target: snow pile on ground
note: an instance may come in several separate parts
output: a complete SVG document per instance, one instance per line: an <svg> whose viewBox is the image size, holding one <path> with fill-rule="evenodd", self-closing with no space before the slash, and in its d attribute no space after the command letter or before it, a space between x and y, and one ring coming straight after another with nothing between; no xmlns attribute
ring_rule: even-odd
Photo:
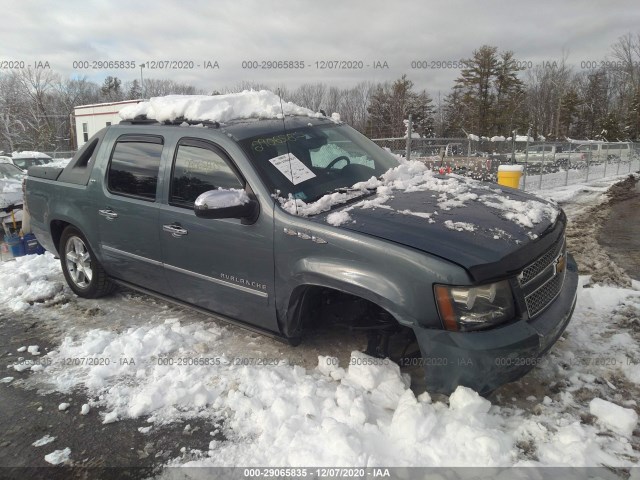
<svg viewBox="0 0 640 480"><path fill-rule="evenodd" d="M323 115L292 103L281 101L280 97L272 92L266 90L252 91L244 91L240 93L210 96L200 95L171 95L160 97L152 97L149 101L127 106L120 110L119 115L125 120L134 118L141 115L160 121L171 121L181 118L192 121L206 121L225 122L236 119L255 118L282 118L282 114L287 115L302 115L312 117L322 117Z"/></svg>
<svg viewBox="0 0 640 480"><path fill-rule="evenodd" d="M568 331L568 340L560 343L528 379L541 378L547 396L533 397L535 414L513 407L494 405L463 386L450 395L448 405L441 401L434 402L427 393L416 397L396 364L353 352L348 367L341 367L337 358L320 356L316 368L308 370L283 360L257 365L240 359L228 346L234 342L229 329L207 322L186 324L175 318L151 318L148 324L132 327L120 332L96 329L65 339L59 347L47 355L43 372L32 374L32 379L64 393L83 387L106 424L126 418L147 417L151 426L200 417L207 419L222 433L223 440L212 440L206 452L187 451L174 463L198 466L271 465L308 466L312 465L409 466L602 465L626 467L639 459L629 440L638 419L633 415L633 389L620 390L619 380L640 382L640 349L624 326L640 313L640 290L595 286L579 289L578 308ZM619 359L615 370L601 362L582 363L578 360L606 355ZM74 365L63 365L62 358L84 359ZM591 409L594 422L580 420ZM559 391L550 388L559 381L565 386ZM627 365L629 358L639 360L638 365ZM613 324L609 319L613 310L618 311ZM581 277L582 287L589 279ZM605 405L595 399L607 399Z"/></svg>
<svg viewBox="0 0 640 480"><path fill-rule="evenodd" d="M39 447L50 443L54 441L56 437L51 436L47 434L43 437L32 443L32 446L37 447Z"/></svg>
<svg viewBox="0 0 640 480"><path fill-rule="evenodd" d="M26 310L33 302L41 302L54 297L63 290L63 285L59 280L59 275L61 270L59 260L55 260L53 256L48 252L43 255L32 255L17 257L15 261L0 263L0 289L3 293L4 301L4 306L14 311Z"/></svg>
<svg viewBox="0 0 640 480"><path fill-rule="evenodd" d="M414 396L398 366L392 362L376 365L375 359L354 351L348 368L339 367L337 358L320 356L318 368L310 371L283 362L267 366L248 366L235 361L224 353L225 329L203 324L183 325L175 319L161 325L133 328L119 334L102 330L93 330L77 340L67 338L57 350L48 355L52 362L41 375L63 392L83 385L102 407L105 423L121 419L150 415L149 421L162 423L197 416L221 419L226 442L211 441L210 455L198 462L205 464L228 465L510 465L515 457L513 432L505 431L500 416L489 413L490 403L471 390L461 387L451 397L451 405L432 403L429 395ZM60 358L82 358L86 361L74 367L61 367ZM475 444L471 450L464 445Z"/></svg>
<svg viewBox="0 0 640 480"><path fill-rule="evenodd" d="M62 450L57 450L47 455L43 458L49 463L54 465L58 465L68 461L71 453L71 451L68 447Z"/></svg>
<svg viewBox="0 0 640 480"><path fill-rule="evenodd" d="M605 400L598 398L594 398L589 405L590 413L598 418L601 422L614 431L627 437L631 436L638 423L638 414L633 410L628 408L624 408Z"/></svg>

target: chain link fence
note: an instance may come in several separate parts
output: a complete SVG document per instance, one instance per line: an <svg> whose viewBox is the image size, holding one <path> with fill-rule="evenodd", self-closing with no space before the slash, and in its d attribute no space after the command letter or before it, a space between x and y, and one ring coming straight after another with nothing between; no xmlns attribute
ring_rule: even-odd
<svg viewBox="0 0 640 480"><path fill-rule="evenodd" d="M523 166L523 174L519 187L524 190L538 190L587 182L592 180L629 174L640 170L640 143L622 142L570 141L572 142L520 141L515 142L494 136L494 141L484 138L476 140L467 138L377 138L371 139L378 145L406 158L422 161L433 170L442 173L455 173L465 175L479 180L497 182L498 167L503 164L517 164Z"/></svg>

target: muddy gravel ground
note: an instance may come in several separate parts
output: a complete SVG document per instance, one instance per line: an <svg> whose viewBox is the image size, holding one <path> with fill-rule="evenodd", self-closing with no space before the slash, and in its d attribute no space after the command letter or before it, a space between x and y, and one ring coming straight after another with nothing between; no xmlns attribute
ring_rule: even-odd
<svg viewBox="0 0 640 480"><path fill-rule="evenodd" d="M625 205L640 198L640 194L635 187L638 182L637 177L631 175L624 180L613 185L607 193L608 200L602 204L591 207L570 221L567 231L567 248L574 256L578 264L580 275L591 275L594 282L625 287L631 287L631 279L624 267L627 263L630 256L636 256L640 248L640 238L635 238L635 250L632 245L626 244L622 250L616 249L617 263L614 259L610 248L605 247L604 238L610 246L627 230L637 227L639 211L635 210L635 222L631 221L616 225L618 234L610 229L604 229L612 217L612 211L621 204Z"/></svg>
<svg viewBox="0 0 640 480"><path fill-rule="evenodd" d="M189 429L182 423L166 425L146 434L137 430L147 425L145 419L126 420L104 425L96 410L79 416L80 406L88 401L83 391L63 395L29 383L26 371L3 388L0 397L0 478L147 478L157 472L170 459L179 456L180 439L189 434L192 445L201 443L203 450L215 436L216 426L200 420L189 421ZM107 328L119 332L140 322L141 310L146 316L174 314L183 317L185 310L130 291L120 291L111 297L97 301L79 299L69 292L43 305L37 316L27 313L12 313L0 307L0 371L7 372L7 366L15 362L18 348L25 345L39 345L43 353L59 344L62 338L72 332L81 332L93 328ZM581 274L591 275L594 282L629 287L632 279L624 269L626 249L616 250L615 258L604 244L603 230L614 208L639 197L637 186L638 178L631 176L608 189L608 200L600 205L574 209L567 232L568 248L576 258ZM286 357L308 368L314 368L319 353L339 356L345 364L351 350L365 348L366 338L362 336L345 336L343 332L325 332L295 348L234 327L227 327L236 332L234 348L239 351ZM533 408L526 398L532 395L539 398L561 392L563 383L552 384L542 375L529 374L519 381L500 388L488 398L495 404L528 410ZM64 445L79 453L70 465L74 470L48 466L44 459L48 447L33 447L32 443L47 434L58 438L57 445ZM623 400L640 396L635 386L615 377ZM616 312L617 321L629 324L637 320L638 311ZM186 316L192 321L211 320L203 315L190 313ZM615 227L621 231L634 222L623 222ZM58 407L64 401L72 406L61 412ZM640 251L640 238L636 237L635 252ZM117 467L135 467L125 470ZM586 416L583 421L592 421Z"/></svg>

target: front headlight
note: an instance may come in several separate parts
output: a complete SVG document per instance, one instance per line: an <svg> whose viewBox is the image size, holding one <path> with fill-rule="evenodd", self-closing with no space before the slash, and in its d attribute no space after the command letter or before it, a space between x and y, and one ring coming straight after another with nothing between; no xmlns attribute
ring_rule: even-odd
<svg viewBox="0 0 640 480"><path fill-rule="evenodd" d="M445 329L455 331L469 331L487 329L514 318L515 311L512 294L508 281L504 280L499 282L475 287L463 287L443 285L435 285L434 291L439 313Z"/></svg>

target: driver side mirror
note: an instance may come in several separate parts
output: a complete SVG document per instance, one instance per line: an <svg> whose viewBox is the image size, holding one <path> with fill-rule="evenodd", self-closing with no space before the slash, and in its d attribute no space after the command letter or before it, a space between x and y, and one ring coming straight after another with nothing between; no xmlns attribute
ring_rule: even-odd
<svg viewBox="0 0 640 480"><path fill-rule="evenodd" d="M259 205L258 201L250 197L244 189L218 189L205 192L198 196L194 204L194 211L197 217L201 218L212 219L237 218L243 220L243 224L253 224L257 219L259 211Z"/></svg>

